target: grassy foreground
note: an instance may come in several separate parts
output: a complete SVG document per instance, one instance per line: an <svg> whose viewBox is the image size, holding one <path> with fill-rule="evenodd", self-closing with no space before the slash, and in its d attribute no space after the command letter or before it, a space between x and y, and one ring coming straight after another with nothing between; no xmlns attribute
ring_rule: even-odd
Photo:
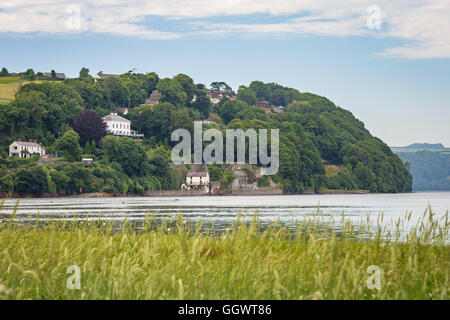
<svg viewBox="0 0 450 320"><path fill-rule="evenodd" d="M61 221L41 226L19 226L11 221L0 223L0 299L449 299L450 248L448 244L449 227L448 214L439 221L430 213L425 214L416 227L401 240L401 230L410 219L410 215L398 221L390 233L376 222L365 221L357 225L346 222L339 231L319 217L293 223L289 228L275 223L261 232L256 215L249 224L239 219L224 233L214 235L197 225L191 225L179 217L173 221L156 222L155 217L147 216L141 231L135 231L126 221L118 232L112 232L114 225L100 221L79 221L76 225ZM80 289L67 289L67 282L73 274L72 264L80 267ZM380 289L367 287L374 272L369 266L377 266L381 269ZM362 240L369 235L373 240Z"/></svg>

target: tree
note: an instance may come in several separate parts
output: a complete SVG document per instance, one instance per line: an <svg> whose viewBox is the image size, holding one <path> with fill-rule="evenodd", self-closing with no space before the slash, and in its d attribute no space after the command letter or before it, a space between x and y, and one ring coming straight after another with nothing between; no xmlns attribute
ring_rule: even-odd
<svg viewBox="0 0 450 320"><path fill-rule="evenodd" d="M256 94L258 100L267 100L268 98L268 91L265 84L263 82L259 81L252 81L249 86Z"/></svg>
<svg viewBox="0 0 450 320"><path fill-rule="evenodd" d="M9 73L7 69L6 70L6 66L5 68L4 66L0 72L0 77L4 77L9 75Z"/></svg>
<svg viewBox="0 0 450 320"><path fill-rule="evenodd" d="M85 146L85 143L95 141L97 145L106 135L106 125L97 113L89 110L86 110L72 120L72 126L77 133L79 134L80 138L80 142L81 146Z"/></svg>
<svg viewBox="0 0 450 320"><path fill-rule="evenodd" d="M25 76L27 80L31 81L35 80L35 73L33 69L27 69L26 73L25 71Z"/></svg>
<svg viewBox="0 0 450 320"><path fill-rule="evenodd" d="M248 106L245 102L238 100L227 100L218 111L219 114L222 118L226 124L227 124L236 117L236 115L240 112L246 107Z"/></svg>
<svg viewBox="0 0 450 320"><path fill-rule="evenodd" d="M215 90L220 91L218 90L230 91L231 93L232 89L229 85L224 82L212 82L210 86L212 90Z"/></svg>
<svg viewBox="0 0 450 320"><path fill-rule="evenodd" d="M47 175L44 169L40 166L36 166L31 168L22 168L17 171L15 180L14 191L19 193L36 194L40 194L44 193L48 191L48 184Z"/></svg>
<svg viewBox="0 0 450 320"><path fill-rule="evenodd" d="M194 96L196 90L196 86L194 85L193 80L192 78L184 74L179 74L173 78L178 81L181 85L183 89L183 90L186 94L186 104L185 104L187 107L192 100Z"/></svg>
<svg viewBox="0 0 450 320"><path fill-rule="evenodd" d="M108 162L119 164L123 172L129 176L144 176L149 174L149 164L147 156L144 150L132 140L125 137L120 138L110 135L104 138L101 142L102 147L105 157Z"/></svg>
<svg viewBox="0 0 450 320"><path fill-rule="evenodd" d="M156 88L162 95L161 102L167 102L179 108L186 106L187 96L183 89L182 85L175 79L166 78L159 81Z"/></svg>
<svg viewBox="0 0 450 320"><path fill-rule="evenodd" d="M84 67L83 66L79 73L79 78L87 78L89 75L89 69Z"/></svg>
<svg viewBox="0 0 450 320"><path fill-rule="evenodd" d="M268 118L265 111L260 108L252 106L247 106L235 116L238 118L242 120L247 120L258 119L260 120L267 121Z"/></svg>
<svg viewBox="0 0 450 320"><path fill-rule="evenodd" d="M119 107L130 107L130 92L128 88L122 84L121 79L114 77L109 77L102 81L101 83L105 89L107 95L112 103Z"/></svg>
<svg viewBox="0 0 450 320"><path fill-rule="evenodd" d="M156 89L156 86L159 80L159 76L154 72L150 72L152 73L148 73L145 75L144 88L146 89L147 93L147 95L151 94L152 91Z"/></svg>
<svg viewBox="0 0 450 320"><path fill-rule="evenodd" d="M176 189L180 186L176 184L176 176L173 171L170 167L169 157L166 151L162 146L157 148L150 151L148 156L149 160L151 174L157 177L160 182L162 189Z"/></svg>
<svg viewBox="0 0 450 320"><path fill-rule="evenodd" d="M208 118L211 106L211 100L207 95L205 91L206 90L197 90L196 98L195 102L192 103L192 107L198 110L202 114L203 118Z"/></svg>
<svg viewBox="0 0 450 320"><path fill-rule="evenodd" d="M51 79L55 80L56 78L56 74L55 70L51 70L51 74L50 72L51 75Z"/></svg>
<svg viewBox="0 0 450 320"><path fill-rule="evenodd" d="M81 161L81 154L82 150L79 144L79 135L73 130L69 130L64 133L64 135L55 142L54 148L58 151L64 152L63 153L64 158L68 161Z"/></svg>
<svg viewBox="0 0 450 320"><path fill-rule="evenodd" d="M286 106L285 94L285 90L283 89L277 89L273 91L273 92L270 96L268 101L273 104L277 106Z"/></svg>
<svg viewBox="0 0 450 320"><path fill-rule="evenodd" d="M174 129L183 128L190 130L193 126L193 122L190 116L187 108L177 109L169 103L164 102L157 105L143 105L132 109L129 115L133 125L133 128L143 133L147 138L154 137L155 141L159 143L162 143L170 141L170 136Z"/></svg>
<svg viewBox="0 0 450 320"><path fill-rule="evenodd" d="M257 101L256 93L250 88L244 86L240 86L238 90L237 99L241 100L245 102L249 105L254 105Z"/></svg>

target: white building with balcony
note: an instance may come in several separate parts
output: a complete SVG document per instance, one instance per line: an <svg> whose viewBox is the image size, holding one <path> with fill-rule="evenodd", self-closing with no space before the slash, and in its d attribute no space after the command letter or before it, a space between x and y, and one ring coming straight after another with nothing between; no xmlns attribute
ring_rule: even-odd
<svg viewBox="0 0 450 320"><path fill-rule="evenodd" d="M117 136L135 137L138 138L143 137L143 134L139 134L139 133L131 129L131 121L120 116L115 113L111 113L101 119L106 123L106 130L107 132Z"/></svg>

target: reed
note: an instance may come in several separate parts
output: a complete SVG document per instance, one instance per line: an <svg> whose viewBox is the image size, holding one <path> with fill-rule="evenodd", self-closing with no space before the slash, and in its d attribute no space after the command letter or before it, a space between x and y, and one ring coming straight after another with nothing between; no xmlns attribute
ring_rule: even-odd
<svg viewBox="0 0 450 320"><path fill-rule="evenodd" d="M91 220L73 218L77 221L57 220L42 225L39 221L29 226L18 223L15 213L0 225L0 299L263 299L449 299L450 249L448 244L449 228L448 214L437 220L430 208L413 228L405 229L411 219L411 213L393 223L390 228L381 223L384 217L368 218L357 224L346 221L344 215L335 222L326 220L319 214L315 217L294 221L287 226L277 222L263 228L257 215L247 218L241 216L224 232L215 232L213 227L204 228L201 222L189 223L181 216L160 221L155 215L148 215L138 231L126 220L119 226L100 218ZM68 268L74 265L80 268L80 289L68 289L67 281L70 276ZM368 285L373 276L370 265L381 270L379 290Z"/></svg>

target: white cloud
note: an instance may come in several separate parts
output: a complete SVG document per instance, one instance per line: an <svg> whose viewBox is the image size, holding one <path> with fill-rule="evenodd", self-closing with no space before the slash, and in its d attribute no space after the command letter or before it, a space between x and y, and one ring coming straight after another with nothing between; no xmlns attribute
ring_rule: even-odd
<svg viewBox="0 0 450 320"><path fill-rule="evenodd" d="M147 39L173 39L186 36L207 34L214 35L231 33L260 35L287 34L345 36L361 35L401 39L408 44L388 49L378 55L390 57L417 58L450 58L450 0L428 0L418 1L398 0L394 1L352 0L341 1L329 0L285 0L281 1L265 0L229 0L213 2L209 0L155 0L149 1L99 0L94 2L85 0L0 0L0 32L31 34L37 33L50 34L98 33L140 37ZM381 9L382 26L380 30L367 28L367 20L374 17L367 13L367 8L374 5ZM276 23L237 23L232 17L248 22L248 16L257 13L264 13L271 17L276 17ZM147 18L156 17L166 19L166 27L171 21L176 22L177 28L164 29L158 24L149 28ZM74 28L72 23L76 18L76 12L67 13L67 9L72 5L78 5L80 9L79 28ZM217 17L226 22L217 23Z"/></svg>

